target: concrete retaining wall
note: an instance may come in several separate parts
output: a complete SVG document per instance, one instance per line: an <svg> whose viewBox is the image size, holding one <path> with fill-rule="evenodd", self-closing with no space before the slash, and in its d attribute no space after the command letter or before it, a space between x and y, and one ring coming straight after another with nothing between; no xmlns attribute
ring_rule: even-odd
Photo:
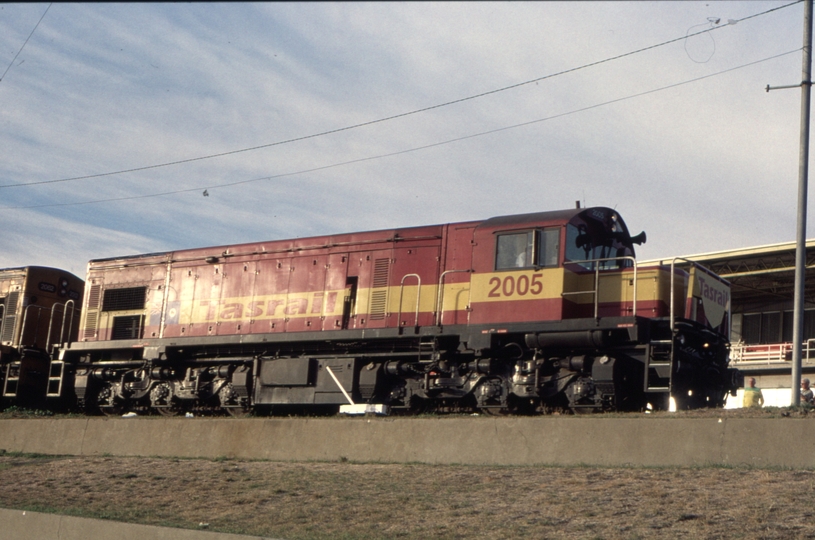
<svg viewBox="0 0 815 540"><path fill-rule="evenodd" d="M64 419L0 420L0 450L50 454L249 458L288 461L307 461L414 462L438 464L548 465L655 466L689 466L710 465L815 468L815 422L808 419L716 419L567 417L502 418L482 417L446 417L437 418L214 419L194 418Z"/></svg>

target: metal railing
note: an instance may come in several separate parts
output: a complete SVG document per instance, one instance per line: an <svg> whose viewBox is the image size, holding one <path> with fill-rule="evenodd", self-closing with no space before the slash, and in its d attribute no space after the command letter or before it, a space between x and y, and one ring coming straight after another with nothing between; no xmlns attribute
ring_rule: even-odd
<svg viewBox="0 0 815 540"><path fill-rule="evenodd" d="M730 353L731 360L734 364L747 365L759 365L782 364L791 359L792 343L762 344L757 344L749 345L742 343L731 344Z"/></svg>
<svg viewBox="0 0 815 540"><path fill-rule="evenodd" d="M594 290L561 292L562 297L574 295L585 295L589 294L593 295L594 311L594 317L597 318L599 313L600 270L616 271L620 271L628 269L619 267L611 268L602 268L599 263L615 261L628 260L633 261L633 292L632 315L636 316L637 310L637 281L638 264L635 258L631 256L625 256L621 257L616 257L596 259L592 259L572 261L566 261L563 265L575 264L579 265L586 264L592 264L594 268Z"/></svg>
<svg viewBox="0 0 815 540"><path fill-rule="evenodd" d="M462 270L448 270L441 273L439 278L437 295L433 312L433 324L437 326L441 326L443 321L444 311L443 300L444 302L444 282L447 275L454 273L472 273L470 269ZM406 326L401 319L403 311L402 309L404 296L405 281L409 278L415 278L417 281L417 295L416 300L414 326L418 328L419 322L421 291L421 277L417 274L406 274L402 279L400 284L399 307L397 318L397 325L401 328ZM468 293L471 288L468 287Z"/></svg>
<svg viewBox="0 0 815 540"><path fill-rule="evenodd" d="M419 314L421 290L421 277L417 274L407 274L401 279L399 302L399 309L397 319L397 324L400 329L403 325L401 320L402 310L402 303L405 284L405 280L412 277L415 277L417 281L417 286L416 303L414 324L415 328L419 326Z"/></svg>
<svg viewBox="0 0 815 540"><path fill-rule="evenodd" d="M769 344L746 344L742 342L738 342L730 346L730 358L734 365L762 365L785 364L790 363L792 358L793 342L788 342ZM802 357L808 361L815 361L815 337L803 343Z"/></svg>
<svg viewBox="0 0 815 540"><path fill-rule="evenodd" d="M444 293L444 282L446 275L454 273L470 273L473 271L469 269L463 269L461 270L448 270L443 272L440 276L438 290L434 312L434 322L436 326L441 326L443 322L444 309L443 305ZM468 286L468 294L471 290ZM468 299L467 305L469 305L469 297Z"/></svg>
<svg viewBox="0 0 815 540"><path fill-rule="evenodd" d="M73 322L75 310L74 306L75 304L73 300L69 300L62 304L56 303L52 306L50 320L49 319L48 335L45 350L49 350L51 344L52 328L56 308L61 305L62 309L62 322L60 326L60 335L59 342L60 344L64 342L66 317L68 312L68 308L70 307L71 313L67 335L70 337L73 326Z"/></svg>
<svg viewBox="0 0 815 540"><path fill-rule="evenodd" d="M691 260L681 257L674 257L671 261L670 270L671 268L671 275L670 288L671 292L670 299L670 327L673 331L675 327L675 315L674 294L675 274L676 261L682 261L690 264L695 268L707 274L716 280L721 281L729 285L729 283L713 272L705 267ZM733 306L728 301L727 312L727 338L730 339L730 322L732 319L731 311ZM693 283L688 282L689 288L693 287ZM689 289L690 297L693 293L693 289ZM687 300L687 294L684 300Z"/></svg>
<svg viewBox="0 0 815 540"><path fill-rule="evenodd" d="M69 300L64 303L54 303L51 308L46 337L46 341L44 349L48 351L51 346L52 333L55 316L57 314L55 310L60 307L62 308L62 321L60 327L60 336L59 343L63 343L66 335L65 331L66 319L69 306L71 314L69 321L67 336L70 337L73 325L75 310L75 304L73 300ZM35 345L41 326L42 312L48 307L31 304L24 308L22 323L20 327L20 340L23 341L28 322L29 310L33 308L37 310L35 326L35 343L28 344L20 343L19 346L30 345Z"/></svg>
<svg viewBox="0 0 815 540"><path fill-rule="evenodd" d="M20 341L22 342L24 338L30 308L36 308L37 312L37 318L35 326L36 331L35 334L35 342L38 335L38 330L40 327L40 320L42 311L46 309L45 307L33 304L30 304L24 308L22 323L20 327ZM34 345L30 344L19 343L20 346L27 345Z"/></svg>

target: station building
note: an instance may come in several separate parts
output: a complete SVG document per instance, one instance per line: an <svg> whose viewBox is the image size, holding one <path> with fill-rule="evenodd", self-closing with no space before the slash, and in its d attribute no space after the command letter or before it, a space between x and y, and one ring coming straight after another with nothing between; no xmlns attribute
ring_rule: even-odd
<svg viewBox="0 0 815 540"><path fill-rule="evenodd" d="M755 377L765 399L765 406L787 406L791 404L793 315L796 242L784 243L687 256L682 258L701 264L731 283L731 366L744 372L745 378ZM806 242L806 267L802 353L802 378L809 378L815 385L815 238ZM741 407L742 395L741 389L737 396L728 398L727 408Z"/></svg>

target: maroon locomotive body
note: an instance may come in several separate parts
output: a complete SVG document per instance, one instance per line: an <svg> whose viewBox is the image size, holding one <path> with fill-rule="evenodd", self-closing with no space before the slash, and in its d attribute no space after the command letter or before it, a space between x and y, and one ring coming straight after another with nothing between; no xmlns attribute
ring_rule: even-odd
<svg viewBox="0 0 815 540"><path fill-rule="evenodd" d="M189 410L243 413L252 409L329 408L353 401L413 410L482 410L488 412L552 410L627 410L666 406L671 394L682 407L719 406L737 384L737 373L727 367L727 330L729 326L729 288L726 282L700 267L682 271L674 265L637 266L633 244L644 241L644 234L632 237L618 213L605 207L499 217L480 221L177 251L90 261L78 340L61 349L58 361L69 366L78 403L90 411L150 410L169 415Z"/></svg>
<svg viewBox="0 0 815 540"><path fill-rule="evenodd" d="M80 303L83 292L83 281L69 272L59 269L36 266L0 269L0 376L1 404L44 409L47 405L46 398L58 399L63 395L61 364L51 362L51 355L57 345L76 340L80 316Z"/></svg>

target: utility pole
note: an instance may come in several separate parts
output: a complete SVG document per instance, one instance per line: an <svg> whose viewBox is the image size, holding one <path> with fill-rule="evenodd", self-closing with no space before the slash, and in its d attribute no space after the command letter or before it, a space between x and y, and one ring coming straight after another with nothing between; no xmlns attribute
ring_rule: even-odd
<svg viewBox="0 0 815 540"><path fill-rule="evenodd" d="M804 300L806 263L806 228L809 151L811 74L812 59L813 0L805 1L802 79L801 88L802 92L801 103L801 126L799 160L799 175L795 283L793 347L792 386L791 390L792 404L796 406L800 405L800 392L802 356Z"/></svg>
<svg viewBox="0 0 815 540"><path fill-rule="evenodd" d="M810 117L811 71L812 60L813 0L805 0L802 80L801 85L765 88L768 92L773 89L802 87L799 161L799 175L797 221L797 238L795 263L793 329L793 344L791 398L792 405L800 406L800 391L802 356L804 300L806 264L806 228Z"/></svg>

